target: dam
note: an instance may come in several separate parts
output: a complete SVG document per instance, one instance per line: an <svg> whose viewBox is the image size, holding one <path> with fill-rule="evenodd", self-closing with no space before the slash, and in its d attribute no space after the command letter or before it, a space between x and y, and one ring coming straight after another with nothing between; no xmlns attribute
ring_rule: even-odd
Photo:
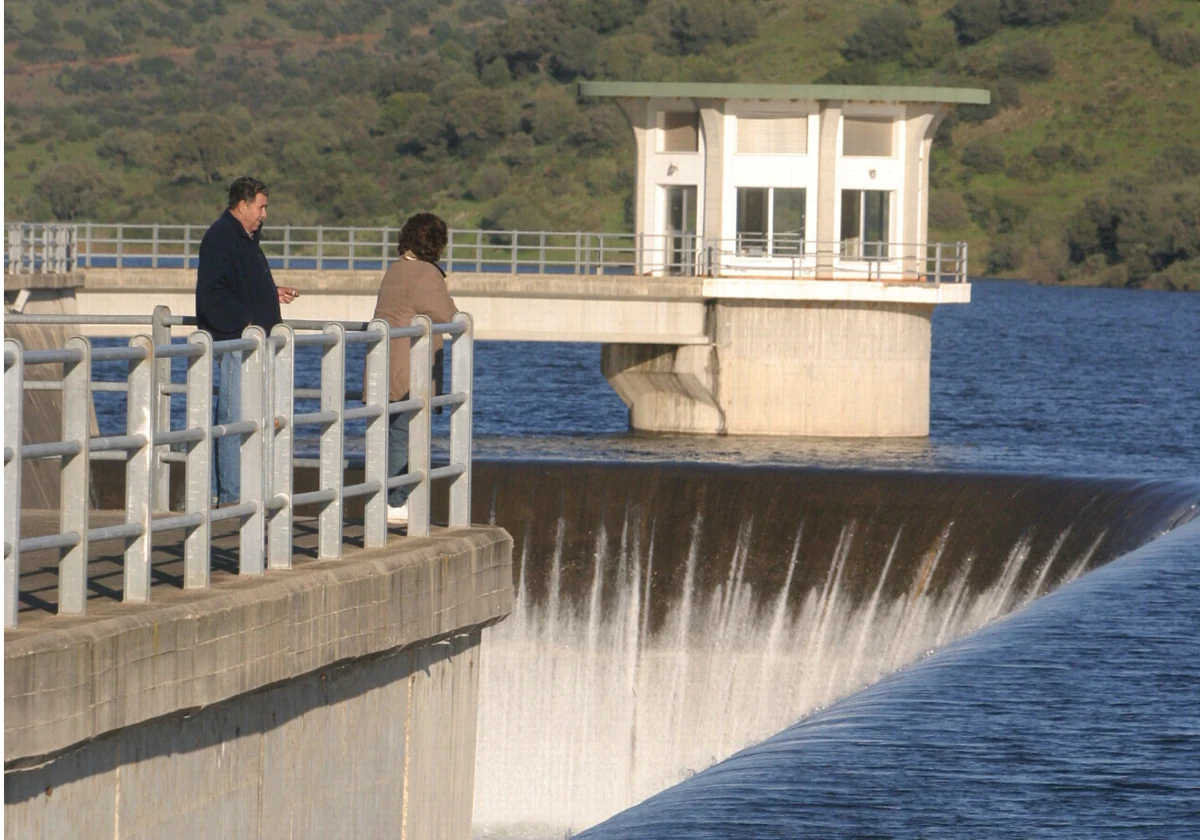
<svg viewBox="0 0 1200 840"><path fill-rule="evenodd" d="M474 519L502 524L514 536L514 611L507 621L486 631L487 654L482 661L475 823L478 828L554 837L592 825L954 641L1182 524L1200 513L1200 484L988 474L928 473L697 465L480 462Z"/></svg>

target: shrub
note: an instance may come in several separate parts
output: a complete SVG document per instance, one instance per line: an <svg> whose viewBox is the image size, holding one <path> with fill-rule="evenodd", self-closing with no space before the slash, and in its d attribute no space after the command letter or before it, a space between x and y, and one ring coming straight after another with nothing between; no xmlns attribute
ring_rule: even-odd
<svg viewBox="0 0 1200 840"><path fill-rule="evenodd" d="M983 40L995 33L1001 28L1000 9L1000 0L958 0L947 13L954 26L959 42L965 44L972 44Z"/></svg>
<svg viewBox="0 0 1200 840"><path fill-rule="evenodd" d="M931 228L941 231L952 231L961 229L969 225L970 219L966 205L962 197L957 191L945 190L933 190L930 197L928 221Z"/></svg>
<svg viewBox="0 0 1200 840"><path fill-rule="evenodd" d="M1029 246L1027 239L1021 234L1010 234L999 237L992 242L986 257L986 273L991 275L1012 272L1021 265L1025 254Z"/></svg>
<svg viewBox="0 0 1200 840"><path fill-rule="evenodd" d="M909 48L900 61L904 66L912 68L929 68L938 66L949 56L954 55L957 45L955 31L951 22L942 18L934 18L923 23L908 35Z"/></svg>
<svg viewBox="0 0 1200 840"><path fill-rule="evenodd" d="M866 85L874 85L879 83L879 73L876 67L870 64L859 62L852 63L832 68L815 81L819 84Z"/></svg>
<svg viewBox="0 0 1200 840"><path fill-rule="evenodd" d="M983 174L999 171L1005 167L1005 153L991 137L981 137L966 145L963 149L961 156L961 161L964 166L976 172Z"/></svg>
<svg viewBox="0 0 1200 840"><path fill-rule="evenodd" d="M901 59L909 47L909 29L913 28L917 21L910 10L899 5L889 5L862 18L858 28L848 39L841 53L849 62L860 61L876 63Z"/></svg>
<svg viewBox="0 0 1200 840"><path fill-rule="evenodd" d="M1039 40L1031 38L1010 45L1000 55L997 65L997 70L1001 75L1023 80L1043 80L1051 77L1055 69L1055 58L1051 49Z"/></svg>
<svg viewBox="0 0 1200 840"><path fill-rule="evenodd" d="M1200 33L1188 30L1170 30L1165 32L1161 32L1153 41L1156 51L1165 60L1187 68L1200 63Z"/></svg>
<svg viewBox="0 0 1200 840"><path fill-rule="evenodd" d="M92 167L79 163L65 163L57 166L39 180L34 189L35 195L44 201L56 220L69 221L87 217L95 217L103 203L118 196L120 192L119 186L111 183Z"/></svg>
<svg viewBox="0 0 1200 840"><path fill-rule="evenodd" d="M1200 186L1195 179L1165 183L1158 180L1126 177L1114 181L1107 190L1089 197L1082 208L1069 221L1067 237L1071 262L1081 268L1098 263L1122 267L1131 285L1139 285L1153 274L1166 271L1176 262L1200 258Z"/></svg>
<svg viewBox="0 0 1200 840"><path fill-rule="evenodd" d="M496 163L486 165L477 170L468 181L467 188L469 196L479 201L489 201L499 196L509 187L510 177L508 168L502 164Z"/></svg>

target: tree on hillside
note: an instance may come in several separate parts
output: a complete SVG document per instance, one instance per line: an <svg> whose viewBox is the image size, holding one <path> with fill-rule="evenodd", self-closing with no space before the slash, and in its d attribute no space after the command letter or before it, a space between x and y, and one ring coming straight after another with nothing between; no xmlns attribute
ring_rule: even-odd
<svg viewBox="0 0 1200 840"><path fill-rule="evenodd" d="M668 13L670 38L677 52L685 55L702 53L712 45L719 44L730 46L750 40L758 33L759 15L750 0L674 0L670 4Z"/></svg>
<svg viewBox="0 0 1200 840"><path fill-rule="evenodd" d="M1002 25L1000 15L1000 0L958 0L946 14L954 24L958 40L964 44L974 44L987 38L999 30Z"/></svg>
<svg viewBox="0 0 1200 840"><path fill-rule="evenodd" d="M1071 263L1078 267L1118 266L1128 285L1141 286L1153 275L1170 270L1175 263L1200 259L1200 185L1196 178L1166 181L1128 176L1115 180L1106 191L1092 196L1070 221L1067 237Z"/></svg>
<svg viewBox="0 0 1200 840"><path fill-rule="evenodd" d="M179 120L179 133L175 139L168 160L169 169L177 175L190 175L205 184L223 180L226 174L224 168L235 159L234 142L240 132L230 121L220 115L202 114L189 114Z"/></svg>
<svg viewBox="0 0 1200 840"><path fill-rule="evenodd" d="M35 195L45 203L56 220L65 221L95 217L103 203L118 196L120 192L119 187L111 183L92 167L81 163L65 163L55 167L38 181L35 188Z"/></svg>
<svg viewBox="0 0 1200 840"><path fill-rule="evenodd" d="M909 48L909 30L919 25L919 19L912 10L899 5L890 5L863 17L857 30L848 38L842 54L849 61L864 61L876 63L899 60Z"/></svg>
<svg viewBox="0 0 1200 840"><path fill-rule="evenodd" d="M1045 80L1054 74L1056 63L1054 55L1050 48L1036 38L1029 38L1010 45L1001 54L997 63L997 70L1000 75L1023 80Z"/></svg>

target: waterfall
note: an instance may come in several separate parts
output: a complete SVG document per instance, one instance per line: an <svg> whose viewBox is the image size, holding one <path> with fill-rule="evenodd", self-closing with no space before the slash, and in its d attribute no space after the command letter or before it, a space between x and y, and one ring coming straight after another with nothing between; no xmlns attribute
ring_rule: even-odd
<svg viewBox="0 0 1200 840"><path fill-rule="evenodd" d="M957 639L1115 555L1180 514L1170 497L1123 530L1109 527L1132 491L1124 486L1079 488L1072 495L1049 480L1003 493L1005 479L976 479L972 490L862 474L840 502L818 485L822 506L813 505L806 489L780 481L778 471L762 471L775 481L769 497L735 494L731 485L743 476L726 471L685 474L679 486L662 487L681 467L594 467L587 477L562 473L545 488L546 466L525 468L526 497L512 502L524 519L500 509L495 520L523 538L517 548L516 607L509 619L485 631L481 665L474 821L480 834L557 837L592 825ZM583 500L558 493L559 481L601 492ZM994 506L984 517L977 508L982 498ZM714 497L740 499L737 504L713 504ZM954 504L930 505L929 501L954 497Z"/></svg>

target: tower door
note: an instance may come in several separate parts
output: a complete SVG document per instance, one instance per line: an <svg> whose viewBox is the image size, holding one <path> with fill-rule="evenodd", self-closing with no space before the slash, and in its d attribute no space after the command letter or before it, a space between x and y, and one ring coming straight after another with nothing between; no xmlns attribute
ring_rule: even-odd
<svg viewBox="0 0 1200 840"><path fill-rule="evenodd" d="M666 229L667 261L667 272L673 275L690 275L695 273L696 242L697 186L670 186L666 188L667 208Z"/></svg>

